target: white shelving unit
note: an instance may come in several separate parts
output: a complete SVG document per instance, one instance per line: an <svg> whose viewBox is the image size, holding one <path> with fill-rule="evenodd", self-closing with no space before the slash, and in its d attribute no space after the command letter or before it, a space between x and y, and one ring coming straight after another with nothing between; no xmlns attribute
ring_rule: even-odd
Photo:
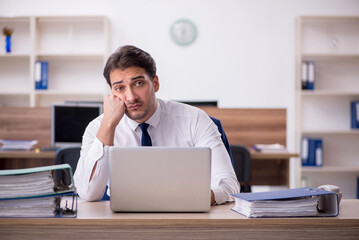
<svg viewBox="0 0 359 240"><path fill-rule="evenodd" d="M107 18L101 16L65 17L0 17L0 28L9 27L15 29L12 38L12 53L5 53L5 41L4 36L0 44L0 106L50 106L52 102L59 102L67 100L101 101L107 89L105 81L102 76L103 68L108 56L109 42L109 31ZM35 61L49 61L49 77L48 90L35 90L34 71Z"/></svg>
<svg viewBox="0 0 359 240"><path fill-rule="evenodd" d="M297 25L296 50L297 54L296 63L297 72L296 83L296 110L297 118L296 129L297 151L301 150L300 142L303 137L323 138L323 167L300 167L301 174L310 186L317 186L325 184L332 184L340 186L344 198L357 198L359 170L359 129L351 129L350 118L350 101L359 100L359 17L314 17L308 16L298 18ZM316 65L315 82L314 90L301 90L301 65L302 61L314 61Z"/></svg>

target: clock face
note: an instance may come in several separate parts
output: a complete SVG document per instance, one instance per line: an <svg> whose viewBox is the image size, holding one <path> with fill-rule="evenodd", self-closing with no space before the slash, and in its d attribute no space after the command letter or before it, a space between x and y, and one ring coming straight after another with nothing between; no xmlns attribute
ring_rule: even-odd
<svg viewBox="0 0 359 240"><path fill-rule="evenodd" d="M172 38L175 42L176 43L180 45L188 45L192 43L196 38L197 34L197 31L195 26L190 20L182 19L177 21L171 26L170 32L172 37Z"/></svg>

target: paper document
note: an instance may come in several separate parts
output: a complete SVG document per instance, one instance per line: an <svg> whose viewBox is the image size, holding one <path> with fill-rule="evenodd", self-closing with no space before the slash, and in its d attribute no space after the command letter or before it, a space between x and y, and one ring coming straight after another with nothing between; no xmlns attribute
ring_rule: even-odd
<svg viewBox="0 0 359 240"><path fill-rule="evenodd" d="M256 144L252 147L255 151L264 152L274 152L272 153L279 152L287 152L287 150L285 146L277 143L275 144Z"/></svg>
<svg viewBox="0 0 359 240"><path fill-rule="evenodd" d="M315 188L308 187L304 188L300 188L284 190L264 192L231 194L235 197L235 206L231 209L247 217L253 218L260 217L299 217L332 216L336 216L339 214L338 199L335 193L321 189Z"/></svg>
<svg viewBox="0 0 359 240"><path fill-rule="evenodd" d="M10 140L6 140L0 139L0 144L2 144L2 147L1 145L0 150L30 150L39 142L36 140L26 141Z"/></svg>

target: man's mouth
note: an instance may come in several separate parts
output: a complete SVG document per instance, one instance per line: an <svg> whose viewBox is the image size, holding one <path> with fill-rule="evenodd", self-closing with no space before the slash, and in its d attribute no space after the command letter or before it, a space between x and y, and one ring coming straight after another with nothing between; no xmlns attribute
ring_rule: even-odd
<svg viewBox="0 0 359 240"><path fill-rule="evenodd" d="M128 110L136 110L142 106L142 104L138 103L134 104L130 104L126 106Z"/></svg>

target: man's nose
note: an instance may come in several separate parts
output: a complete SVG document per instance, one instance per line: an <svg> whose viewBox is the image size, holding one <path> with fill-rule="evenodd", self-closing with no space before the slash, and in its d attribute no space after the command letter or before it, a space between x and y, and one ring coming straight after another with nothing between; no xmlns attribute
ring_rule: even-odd
<svg viewBox="0 0 359 240"><path fill-rule="evenodd" d="M125 95L126 95L126 101L130 101L130 102L137 99L137 95L133 89L132 88L128 88Z"/></svg>

